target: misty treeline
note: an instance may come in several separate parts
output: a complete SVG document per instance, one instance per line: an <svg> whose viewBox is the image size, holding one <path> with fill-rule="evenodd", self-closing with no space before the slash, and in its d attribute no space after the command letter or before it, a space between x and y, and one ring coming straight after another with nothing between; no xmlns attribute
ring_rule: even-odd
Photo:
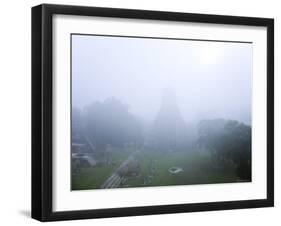
<svg viewBox="0 0 281 226"><path fill-rule="evenodd" d="M242 179L248 180L247 179L251 178L251 127L234 120L214 119L212 120L203 120L199 122L198 127L198 138L197 142L199 146L208 149L217 160L222 164L235 164L236 168L236 174Z"/></svg>
<svg viewBox="0 0 281 226"><path fill-rule="evenodd" d="M205 119L195 123L186 123L181 116L177 106L172 107L168 104L164 104L152 122L145 121L130 112L129 106L117 99L112 97L107 99L103 102L99 101L94 102L81 110L77 108L72 108L72 143L83 143L90 141L96 153L101 153L105 152L108 146L121 148L131 144L138 149L148 149L167 152L197 150L209 152L214 161L221 166L228 165L234 165L236 174L241 180L251 180L251 127L235 120L217 119Z"/></svg>
<svg viewBox="0 0 281 226"><path fill-rule="evenodd" d="M144 142L143 132L140 121L134 115L129 112L129 107L118 100L114 98L109 98L102 102L95 102L85 108L85 111L82 113L79 109L74 108L72 112L72 128L74 131L72 138L74 142L80 142L79 138L75 137L75 131L82 135L81 139L83 140L84 138L89 139L95 146L97 151L102 151L109 145L116 147L122 147L126 143L133 142L139 146Z"/></svg>

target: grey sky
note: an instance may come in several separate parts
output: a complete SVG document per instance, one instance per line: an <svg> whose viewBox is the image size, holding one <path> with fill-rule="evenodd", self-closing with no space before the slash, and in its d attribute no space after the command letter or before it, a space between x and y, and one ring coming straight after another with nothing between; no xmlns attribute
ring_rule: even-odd
<svg viewBox="0 0 281 226"><path fill-rule="evenodd" d="M172 87L176 94L181 112L186 121L191 121L206 118L215 118L219 117L238 120L249 124L251 120L252 66L252 44L246 43L215 42L203 41L175 40L138 38L72 35L72 99L74 107L82 108L94 101L100 101L113 96L130 106L130 111L147 120L152 120L160 107L162 92L165 87Z"/></svg>

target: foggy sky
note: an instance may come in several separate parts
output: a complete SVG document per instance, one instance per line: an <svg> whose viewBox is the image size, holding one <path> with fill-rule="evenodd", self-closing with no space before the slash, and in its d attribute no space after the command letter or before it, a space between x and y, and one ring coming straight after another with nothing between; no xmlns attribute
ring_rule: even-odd
<svg viewBox="0 0 281 226"><path fill-rule="evenodd" d="M115 97L130 106L130 111L140 117L147 120L153 120L160 107L163 90L167 87L172 88L176 94L180 110L186 122L209 118L218 118L235 119L251 125L252 61L252 44L246 43L238 43L180 40L114 37L73 35L72 40L72 101L73 107L82 108L95 101L102 101L109 97Z"/></svg>

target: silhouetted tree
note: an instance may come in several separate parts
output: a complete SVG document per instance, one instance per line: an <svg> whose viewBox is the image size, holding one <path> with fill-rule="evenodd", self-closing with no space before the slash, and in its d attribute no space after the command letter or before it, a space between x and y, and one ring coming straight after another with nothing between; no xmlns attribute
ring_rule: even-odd
<svg viewBox="0 0 281 226"><path fill-rule="evenodd" d="M84 116L85 132L88 137L97 148L101 150L105 149L106 145L109 144L112 146L123 146L127 142L133 142L137 144L141 143L143 140L141 126L139 122L134 115L129 112L128 106L122 103L115 98L109 98L102 102L95 102L86 108Z"/></svg>
<svg viewBox="0 0 281 226"><path fill-rule="evenodd" d="M199 123L198 131L199 135L198 142L200 146L203 146L208 149L216 156L219 161L231 161L236 167L236 173L239 178L247 180L251 180L251 127L233 120L216 119L214 120L204 120Z"/></svg>
<svg viewBox="0 0 281 226"><path fill-rule="evenodd" d="M71 126L72 128L72 143L81 143L83 139L82 137L83 123L82 114L80 109L73 107L72 110L72 122Z"/></svg>

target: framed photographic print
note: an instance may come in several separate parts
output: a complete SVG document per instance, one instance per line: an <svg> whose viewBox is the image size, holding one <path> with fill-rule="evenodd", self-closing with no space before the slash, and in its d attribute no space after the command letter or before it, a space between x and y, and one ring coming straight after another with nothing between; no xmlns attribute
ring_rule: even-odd
<svg viewBox="0 0 281 226"><path fill-rule="evenodd" d="M48 221L185 212L274 206L274 19L168 12L42 4L32 8L32 217L41 221Z"/></svg>

